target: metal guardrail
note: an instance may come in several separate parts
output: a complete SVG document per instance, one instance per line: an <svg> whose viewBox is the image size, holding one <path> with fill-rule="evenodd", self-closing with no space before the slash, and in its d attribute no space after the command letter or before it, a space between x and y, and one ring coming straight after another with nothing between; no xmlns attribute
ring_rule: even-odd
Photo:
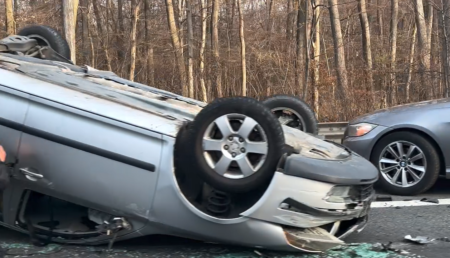
<svg viewBox="0 0 450 258"><path fill-rule="evenodd" d="M340 143L345 131L348 122L330 122L328 123L319 123L319 135L324 135L325 139L333 141Z"/></svg>

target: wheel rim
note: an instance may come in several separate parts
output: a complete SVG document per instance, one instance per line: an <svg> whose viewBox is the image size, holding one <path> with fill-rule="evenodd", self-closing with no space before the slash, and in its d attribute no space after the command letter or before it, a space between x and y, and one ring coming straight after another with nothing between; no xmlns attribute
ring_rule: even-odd
<svg viewBox="0 0 450 258"><path fill-rule="evenodd" d="M303 131L307 130L304 128L305 122L301 115L297 112L292 109L284 107L279 107L277 108L272 109L272 111L277 117L279 121L282 125L284 125ZM287 114L284 112L288 111L289 113Z"/></svg>
<svg viewBox="0 0 450 258"><path fill-rule="evenodd" d="M207 128L203 137L203 154L208 164L216 173L227 178L234 179L241 179L252 175L258 171L265 162L268 151L268 142L266 134L261 126L253 119L247 116L240 114L228 114L215 119Z"/></svg>
<svg viewBox="0 0 450 258"><path fill-rule="evenodd" d="M391 184L403 188L414 186L422 180L426 172L427 166L426 158L423 151L416 145L410 142L404 141L395 141L384 148L380 155L379 164L379 168L384 179Z"/></svg>

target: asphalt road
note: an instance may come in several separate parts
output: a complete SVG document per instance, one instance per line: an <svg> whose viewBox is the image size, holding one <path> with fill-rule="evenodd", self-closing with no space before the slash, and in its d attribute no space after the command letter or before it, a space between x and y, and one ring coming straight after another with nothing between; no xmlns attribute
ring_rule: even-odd
<svg viewBox="0 0 450 258"><path fill-rule="evenodd" d="M43 258L63 258L80 257L84 258L111 257L138 257L142 258L153 257L163 258L168 257L213 258L275 257L294 258L346 258L357 257L366 258L411 257L447 258L450 250L450 240L443 239L450 236L450 180L440 180L434 188L425 194L413 197L391 196L395 202L378 202L374 205L370 214L370 220L366 228L361 233L352 235L346 239L346 243L354 243L347 247L341 247L322 255L309 255L278 253L263 251L255 252L255 250L235 247L207 244L178 238L159 236L145 237L115 244L112 252L106 252L106 246L95 247L50 245L46 247L35 247L31 245L27 236L4 228L0 228L0 258L24 257ZM430 237L436 239L430 243L422 245L403 240L406 235ZM439 199L439 204L417 201L425 198L429 200ZM386 251L386 246L390 247L391 251ZM380 197L387 197L382 192ZM405 251L400 255L400 250Z"/></svg>

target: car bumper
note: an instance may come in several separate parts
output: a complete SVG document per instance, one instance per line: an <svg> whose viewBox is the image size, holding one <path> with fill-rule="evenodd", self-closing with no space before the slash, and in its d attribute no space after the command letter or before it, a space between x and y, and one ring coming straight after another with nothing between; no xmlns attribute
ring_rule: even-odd
<svg viewBox="0 0 450 258"><path fill-rule="evenodd" d="M367 222L370 207L375 195L372 185L365 185L349 186L366 190L358 197L355 196L354 200L346 203L335 203L327 201L327 194L337 185L329 183L321 182L294 176L286 175L277 171L268 189L259 202L250 209L240 215L247 217L278 224L283 230L287 245L300 250L308 252L322 252L339 245L344 244L343 239L354 232L362 230Z"/></svg>
<svg viewBox="0 0 450 258"><path fill-rule="evenodd" d="M368 160L370 160L371 156L371 151L376 142L385 131L388 130L388 127L377 125L379 126L375 127L372 131L365 135L360 137L352 137L344 136L343 141L342 139L342 144L363 157Z"/></svg>

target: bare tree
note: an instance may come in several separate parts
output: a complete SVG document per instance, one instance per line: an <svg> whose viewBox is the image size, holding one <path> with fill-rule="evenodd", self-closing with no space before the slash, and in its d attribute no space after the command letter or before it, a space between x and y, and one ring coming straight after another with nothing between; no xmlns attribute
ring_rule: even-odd
<svg viewBox="0 0 450 258"><path fill-rule="evenodd" d="M212 33L212 49L214 60L215 82L216 91L219 98L223 96L222 91L221 75L220 62L219 47L220 49L219 40L219 35L218 31L219 26L218 22L219 18L219 7L220 1L218 0L213 0L213 6L211 23Z"/></svg>
<svg viewBox="0 0 450 258"><path fill-rule="evenodd" d="M237 0L238 11L239 15L239 34L241 46L241 55L242 75L242 95L245 96L247 95L247 91L246 82L247 82L246 77L246 56L245 58L246 52L245 40L244 33L244 21L242 9L241 4L241 0Z"/></svg>
<svg viewBox="0 0 450 258"><path fill-rule="evenodd" d="M75 64L76 62L76 47L75 36L77 16L77 13L79 2L78 0L63 0L63 15L64 31L65 37L69 45L69 47L71 51L71 59Z"/></svg>
<svg viewBox="0 0 450 258"><path fill-rule="evenodd" d="M294 6L293 2L296 2L296 0L287 0L287 10L286 29L286 36L287 40L291 40L293 33L293 29L295 17L295 13Z"/></svg>
<svg viewBox="0 0 450 258"><path fill-rule="evenodd" d="M366 7L366 1L364 0L358 0L358 8L361 26L362 32L362 38L363 54L366 65L367 72L369 77L368 80L371 92L373 93L374 92L373 83L373 75L372 71L373 69L372 58L371 43L370 28Z"/></svg>
<svg viewBox="0 0 450 258"><path fill-rule="evenodd" d="M136 58L136 50L137 44L136 39L137 23L139 15L140 9L140 0L132 0L132 3L131 1L133 11L132 14L132 21L130 37L131 42L130 55L130 65L129 76L129 80L134 81L135 76Z"/></svg>
<svg viewBox="0 0 450 258"><path fill-rule="evenodd" d="M398 0L391 0L391 13L390 36L390 61L391 79L390 77L391 84L390 82L392 92L391 95L391 103L395 104L397 100L396 93L397 95L396 80L396 54L397 46L398 12Z"/></svg>
<svg viewBox="0 0 450 258"><path fill-rule="evenodd" d="M202 92L202 100L205 102L209 101L208 100L207 91L205 83L204 65L205 61L205 56L204 54L206 45L206 41L207 17L207 12L206 1L208 0L200 0L201 8L201 45L199 53L200 65L200 81Z"/></svg>
<svg viewBox="0 0 450 258"><path fill-rule="evenodd" d="M315 6L314 13L314 21L313 25L315 26L314 35L314 45L313 43L314 51L314 69L313 92L313 108L316 114L317 119L319 116L319 91L318 87L320 82L320 65L321 45L320 41L321 37L320 35L321 31L320 20L321 19L320 15L321 11L321 0L313 0L314 6Z"/></svg>
<svg viewBox="0 0 450 258"><path fill-rule="evenodd" d="M98 34L100 35L99 39L101 43L105 56L107 65L107 69L110 71L112 71L111 62L107 46L107 44L102 36L103 34L104 36L103 32L104 24L102 19L100 13L98 6L99 6L98 0L93 0L92 5L93 3L94 13L96 17L97 26Z"/></svg>
<svg viewBox="0 0 450 258"><path fill-rule="evenodd" d="M304 75L302 68L305 62L306 46L306 31L305 27L306 17L304 6L305 8L305 0L298 0L297 5L298 10L297 11L297 16L296 49L295 72L296 87L299 92L303 92L303 85L305 80Z"/></svg>
<svg viewBox="0 0 450 258"><path fill-rule="evenodd" d="M383 20L382 11L380 9L381 4L382 0L377 0L377 19L379 28L379 32L380 38L382 38L384 34L383 25Z"/></svg>
<svg viewBox="0 0 450 258"><path fill-rule="evenodd" d="M444 89L444 97L450 97L449 91L450 85L450 53L449 55L450 47L450 2L446 0L441 0L441 4L442 8L439 16L441 32L442 36L441 37L441 42L442 46L441 53L441 60L444 73L443 79Z"/></svg>
<svg viewBox="0 0 450 258"><path fill-rule="evenodd" d="M427 87L428 84L425 78L425 73L430 71L430 45L428 39L428 34L427 29L424 12L423 4L422 0L414 0L415 16L416 23L417 27L418 35L419 56L420 64L419 68L421 73L421 81L422 87L425 87L426 95L429 98L431 90Z"/></svg>
<svg viewBox="0 0 450 258"><path fill-rule="evenodd" d="M328 0L331 27L333 38L334 47L335 53L335 63L337 74L337 81L339 96L340 100L346 100L348 91L348 82L346 66L345 57L345 52L343 40L338 7L337 0Z"/></svg>
<svg viewBox="0 0 450 258"><path fill-rule="evenodd" d="M412 32L410 49L409 60L408 75L406 85L406 90L405 88L406 94L406 101L408 102L410 101L410 97L412 74L414 60L415 48L416 41L417 35L417 27L415 23L414 22L413 34Z"/></svg>
<svg viewBox="0 0 450 258"><path fill-rule="evenodd" d="M6 30L8 35L12 35L16 33L15 30L14 9L13 11L13 0L5 0L5 4L6 20Z"/></svg>
<svg viewBox="0 0 450 258"><path fill-rule="evenodd" d="M186 0L187 17L188 35L188 78L189 92L189 96L190 98L194 98L194 91L195 87L194 82L193 58L194 52L193 54L194 42L193 26L192 15L192 8L191 1L193 0Z"/></svg>
<svg viewBox="0 0 450 258"><path fill-rule="evenodd" d="M188 96L188 89L186 83L186 74L182 53L182 46L179 39L176 24L174 12L174 6L172 0L165 0L166 2L167 17L170 31L171 35L172 43L175 54L176 61L178 67L180 80L181 81L182 89L182 95L184 96Z"/></svg>
<svg viewBox="0 0 450 258"><path fill-rule="evenodd" d="M150 85L154 85L155 84L154 71L154 51L150 41L150 38L149 33L150 35L149 17L148 15L150 7L150 3L148 3L152 0L144 0L144 12L145 20L144 24L145 28L145 36L144 34L145 43L147 46L147 60L146 64L147 76L147 80Z"/></svg>

